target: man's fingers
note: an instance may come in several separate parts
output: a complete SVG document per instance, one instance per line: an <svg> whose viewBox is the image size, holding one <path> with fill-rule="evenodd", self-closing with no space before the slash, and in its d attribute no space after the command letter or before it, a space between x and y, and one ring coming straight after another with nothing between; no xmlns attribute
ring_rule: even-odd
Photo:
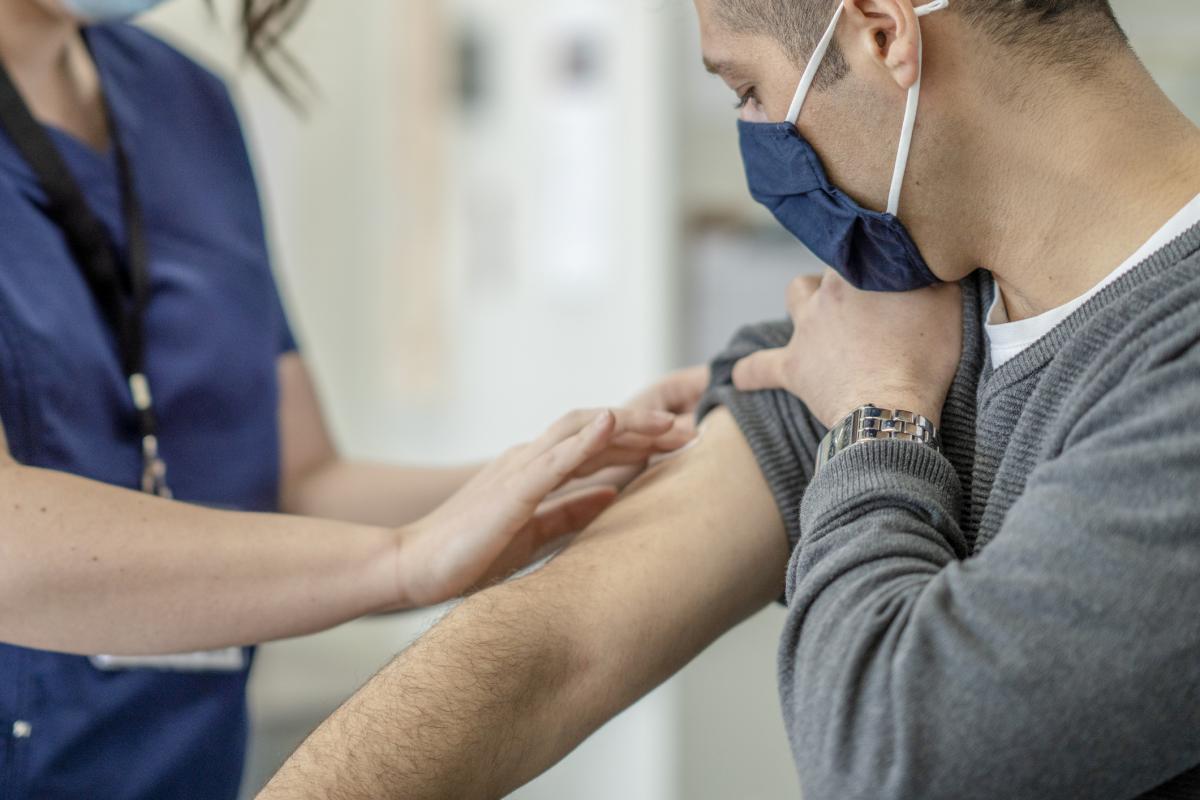
<svg viewBox="0 0 1200 800"><path fill-rule="evenodd" d="M748 392L786 388L783 378L786 349L761 350L743 359L736 364L733 371L733 383L739 391Z"/></svg>
<svg viewBox="0 0 1200 800"><path fill-rule="evenodd" d="M787 290L787 302L789 313L794 316L797 310L803 306L820 287L822 280L822 276L799 276L791 281Z"/></svg>

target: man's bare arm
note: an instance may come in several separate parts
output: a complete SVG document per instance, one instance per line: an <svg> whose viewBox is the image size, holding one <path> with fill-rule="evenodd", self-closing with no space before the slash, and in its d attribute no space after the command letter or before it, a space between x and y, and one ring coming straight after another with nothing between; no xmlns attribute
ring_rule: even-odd
<svg viewBox="0 0 1200 800"><path fill-rule="evenodd" d="M698 445L654 468L567 550L538 572L470 598L372 680L309 738L259 798L321 798L328 800L367 798L487 798L503 796L553 765L608 720L674 673L723 633L781 594L788 553L782 518L750 450L729 413L714 412Z"/></svg>

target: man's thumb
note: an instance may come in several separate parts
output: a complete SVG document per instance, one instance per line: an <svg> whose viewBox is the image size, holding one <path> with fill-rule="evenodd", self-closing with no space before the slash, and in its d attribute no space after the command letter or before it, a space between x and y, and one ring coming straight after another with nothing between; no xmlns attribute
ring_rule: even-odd
<svg viewBox="0 0 1200 800"><path fill-rule="evenodd" d="M781 349L759 351L737 362L733 371L733 383L739 391L747 392L785 388L782 379L782 366L785 350Z"/></svg>

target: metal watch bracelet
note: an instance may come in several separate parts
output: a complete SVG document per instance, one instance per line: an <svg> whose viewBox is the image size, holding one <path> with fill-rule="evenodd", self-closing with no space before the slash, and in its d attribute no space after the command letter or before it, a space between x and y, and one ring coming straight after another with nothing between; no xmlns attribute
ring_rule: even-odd
<svg viewBox="0 0 1200 800"><path fill-rule="evenodd" d="M866 405L854 411L830 430L819 446L814 474L818 474L836 455L858 444L881 440L900 440L917 442L940 450L940 439L937 428L929 419L913 412L880 408L873 405Z"/></svg>

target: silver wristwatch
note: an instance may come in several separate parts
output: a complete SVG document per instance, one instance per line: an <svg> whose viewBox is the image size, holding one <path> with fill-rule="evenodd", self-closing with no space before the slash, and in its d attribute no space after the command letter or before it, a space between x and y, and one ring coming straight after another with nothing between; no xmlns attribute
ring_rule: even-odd
<svg viewBox="0 0 1200 800"><path fill-rule="evenodd" d="M822 441L819 447L814 475L820 472L831 459L841 452L861 443L879 440L899 440L914 441L940 450L940 439L937 428L928 418L912 412L879 408L873 405L867 405L856 410L832 428Z"/></svg>

